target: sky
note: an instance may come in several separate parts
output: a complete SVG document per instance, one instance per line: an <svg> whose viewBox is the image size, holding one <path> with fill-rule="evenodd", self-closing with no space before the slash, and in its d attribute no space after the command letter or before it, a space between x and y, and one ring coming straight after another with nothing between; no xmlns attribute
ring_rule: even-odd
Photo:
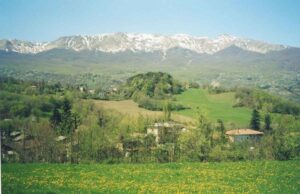
<svg viewBox="0 0 300 194"><path fill-rule="evenodd" d="M197 36L205 36L214 38L222 34L228 34L240 37L250 38L267 42L300 47L300 0L184 0L103 0L0 0L0 39L17 39L42 42L54 40L62 36L76 35L80 34L87 35L116 32L149 33L162 34L169 35L181 33Z"/></svg>

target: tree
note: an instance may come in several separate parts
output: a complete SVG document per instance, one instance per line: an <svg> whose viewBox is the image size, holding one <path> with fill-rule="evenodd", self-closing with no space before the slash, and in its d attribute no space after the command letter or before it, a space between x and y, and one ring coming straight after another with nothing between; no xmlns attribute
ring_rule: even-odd
<svg viewBox="0 0 300 194"><path fill-rule="evenodd" d="M201 155L202 153L201 159L202 161L207 160L208 155L213 145L213 130L211 126L211 124L207 118L207 117L201 114L199 118L199 126L198 126L202 132L202 133L204 136L204 140L205 142L203 146L202 144L201 151Z"/></svg>
<svg viewBox="0 0 300 194"><path fill-rule="evenodd" d="M58 130L58 128L62 120L61 115L57 106L55 106L53 110L52 114L50 118L50 122L52 129L57 130Z"/></svg>
<svg viewBox="0 0 300 194"><path fill-rule="evenodd" d="M104 113L102 111L98 111L98 120L97 125L98 123L99 127L103 128L105 125L106 119L105 121Z"/></svg>
<svg viewBox="0 0 300 194"><path fill-rule="evenodd" d="M271 118L269 114L266 114L265 117L265 124L264 128L265 132L270 133L272 129L271 126Z"/></svg>
<svg viewBox="0 0 300 194"><path fill-rule="evenodd" d="M260 128L260 115L258 111L259 110L254 109L252 113L252 119L251 117L250 127L253 129L259 130Z"/></svg>
<svg viewBox="0 0 300 194"><path fill-rule="evenodd" d="M156 137L152 134L148 134L148 135L144 137L144 145L146 148L147 149L148 149L155 146L156 144Z"/></svg>
<svg viewBox="0 0 300 194"><path fill-rule="evenodd" d="M62 111L63 109L62 114L61 131L62 133L66 134L70 134L74 128L73 127L73 121L74 121L72 117L71 108L72 108L71 103L66 97L63 102Z"/></svg>
<svg viewBox="0 0 300 194"><path fill-rule="evenodd" d="M164 118L165 121L169 121L171 118L171 114L172 108L170 103L168 102L166 102L164 108L163 106Z"/></svg>
<svg viewBox="0 0 300 194"><path fill-rule="evenodd" d="M68 117L71 115L71 108L72 108L70 100L69 100L66 98L64 98L63 105L62 109L63 107L63 114Z"/></svg>
<svg viewBox="0 0 300 194"><path fill-rule="evenodd" d="M207 161L210 152L212 148L212 144L213 130L211 126L211 124L208 120L204 115L200 114L199 119L199 124L197 128L193 129L181 134L179 138L180 147L181 153L180 155L181 159L185 160L194 161Z"/></svg>
<svg viewBox="0 0 300 194"><path fill-rule="evenodd" d="M211 127L211 123L208 121L207 117L201 114L200 115L198 120L199 124L198 128L199 126L200 130L201 128L204 135L207 140L211 140L212 138L213 131Z"/></svg>
<svg viewBox="0 0 300 194"><path fill-rule="evenodd" d="M81 123L80 117L78 113L74 112L72 115L73 121L74 130L75 128L76 130Z"/></svg>
<svg viewBox="0 0 300 194"><path fill-rule="evenodd" d="M156 146L156 136L155 136L152 134L148 134L148 135L144 137L144 141L143 141L146 153L146 157L151 161L152 157L152 153L151 148Z"/></svg>
<svg viewBox="0 0 300 194"><path fill-rule="evenodd" d="M218 125L219 123L218 129L221 134L220 135L221 143L225 143L226 142L225 129L223 121L219 119L217 122L218 122Z"/></svg>
<svg viewBox="0 0 300 194"><path fill-rule="evenodd" d="M273 147L274 147L275 150L274 151L275 158L279 160L288 160L291 156L291 151L292 153L291 146L289 146L289 141L288 130L287 126L290 121L290 119L285 117L283 117L279 119L278 126L274 131L273 139L274 143Z"/></svg>

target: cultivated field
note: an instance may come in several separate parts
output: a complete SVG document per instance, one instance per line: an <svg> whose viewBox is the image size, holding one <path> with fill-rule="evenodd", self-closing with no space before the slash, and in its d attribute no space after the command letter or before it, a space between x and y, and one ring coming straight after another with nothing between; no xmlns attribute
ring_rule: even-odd
<svg viewBox="0 0 300 194"><path fill-rule="evenodd" d="M186 163L152 164L117 164L113 165L99 164L80 165L62 164L2 164L2 189L3 193L197 193L278 193L300 193L300 161L288 161L284 162L274 161L260 161L258 162L213 163Z"/></svg>

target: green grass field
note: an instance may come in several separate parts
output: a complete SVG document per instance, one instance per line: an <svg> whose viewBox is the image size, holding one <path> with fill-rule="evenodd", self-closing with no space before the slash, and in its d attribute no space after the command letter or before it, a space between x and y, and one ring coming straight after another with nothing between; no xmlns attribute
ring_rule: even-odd
<svg viewBox="0 0 300 194"><path fill-rule="evenodd" d="M107 109L114 110L125 115L130 116L134 118L136 118L141 115L146 117L159 118L163 118L163 112L161 111L153 111L149 110L139 107L137 103L132 100L111 101L99 100L94 100L91 102L95 103L97 109L98 108L102 108L102 107ZM186 116L178 114L172 114L172 119L178 122L187 123L195 123L196 119L189 117L191 116Z"/></svg>
<svg viewBox="0 0 300 194"><path fill-rule="evenodd" d="M252 110L248 108L238 107L234 108L233 106L236 102L235 101L234 93L230 92L218 94L209 94L207 90L199 89L190 89L175 97L179 103L192 108L180 111L176 113L195 118L200 114L198 113L204 114L209 118L215 120L220 119L227 124L228 128L231 122L237 125L233 127L248 127L250 122L251 114Z"/></svg>
<svg viewBox="0 0 300 194"><path fill-rule="evenodd" d="M2 192L5 193L196 193L255 193L300 193L300 161L288 161L284 162L274 161L260 161L258 162L213 163L180 163L158 164L117 164L113 165L101 164L82 164L78 165L64 164L2 164Z"/></svg>
<svg viewBox="0 0 300 194"><path fill-rule="evenodd" d="M249 127L250 122L252 110L248 108L242 107L232 107L236 103L233 91L219 94L209 94L207 90L201 89L189 89L181 94L176 96L177 102L186 106L190 107L190 109L180 110L182 111L177 111L172 114L172 118L176 121L185 122L190 122L194 123L198 119L199 113L204 114L215 123L218 118L224 121L226 128ZM157 117L162 116L162 111L150 111L139 107L136 103L131 100L115 101L106 101L94 100L93 102L98 106L119 111L119 112L130 115L141 115Z"/></svg>

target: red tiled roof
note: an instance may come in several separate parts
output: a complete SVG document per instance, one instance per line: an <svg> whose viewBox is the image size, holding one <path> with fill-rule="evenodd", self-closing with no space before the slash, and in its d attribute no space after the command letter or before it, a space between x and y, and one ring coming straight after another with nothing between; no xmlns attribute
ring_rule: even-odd
<svg viewBox="0 0 300 194"><path fill-rule="evenodd" d="M263 135L264 133L262 132L250 129L237 129L233 130L230 130L226 132L226 135Z"/></svg>

